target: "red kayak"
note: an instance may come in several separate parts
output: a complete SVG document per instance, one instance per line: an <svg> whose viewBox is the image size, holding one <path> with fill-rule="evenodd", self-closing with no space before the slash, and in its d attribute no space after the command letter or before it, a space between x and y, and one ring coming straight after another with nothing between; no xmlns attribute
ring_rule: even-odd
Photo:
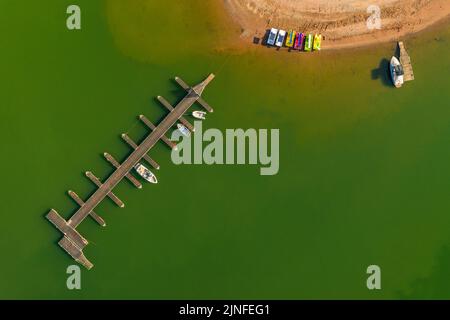
<svg viewBox="0 0 450 320"><path fill-rule="evenodd" d="M297 33L296 36L294 44L294 49L298 50L302 50L303 46L304 38L305 37L303 33Z"/></svg>

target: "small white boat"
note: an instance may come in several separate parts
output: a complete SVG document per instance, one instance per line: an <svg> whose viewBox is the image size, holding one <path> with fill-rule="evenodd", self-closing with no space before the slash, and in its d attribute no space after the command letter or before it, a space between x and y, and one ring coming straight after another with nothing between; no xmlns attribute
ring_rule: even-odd
<svg viewBox="0 0 450 320"><path fill-rule="evenodd" d="M183 125L179 123L177 125L178 130L185 136L188 137L190 137L191 132L190 132L188 128L187 128Z"/></svg>
<svg viewBox="0 0 450 320"><path fill-rule="evenodd" d="M400 88L403 85L404 81L404 73L403 68L399 60L394 56L391 58L390 65L390 70L391 78L393 83L396 88Z"/></svg>
<svg viewBox="0 0 450 320"><path fill-rule="evenodd" d="M193 111L192 114L193 117L201 120L205 120L206 119L205 115L206 117L206 112L202 111Z"/></svg>
<svg viewBox="0 0 450 320"><path fill-rule="evenodd" d="M154 184L158 183L157 180L156 176L148 169L140 163L137 163L134 168L139 175L147 181Z"/></svg>

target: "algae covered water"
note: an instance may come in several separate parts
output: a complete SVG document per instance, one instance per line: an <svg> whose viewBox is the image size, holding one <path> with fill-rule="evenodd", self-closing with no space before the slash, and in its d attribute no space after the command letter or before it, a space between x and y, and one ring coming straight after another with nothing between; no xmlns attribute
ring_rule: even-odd
<svg viewBox="0 0 450 320"><path fill-rule="evenodd" d="M450 262L449 235L450 140L449 77L450 28L446 25L405 40L413 62L416 79L397 91L389 82L385 65L395 51L392 43L371 48L309 54L280 52L255 46L245 50L229 48L225 44L237 34L215 2L205 5L200 1L99 1L77 1L82 11L82 30L70 31L65 27L66 9L70 2L46 0L25 5L20 1L1 1L1 87L0 128L3 137L1 199L0 249L4 260L0 267L0 298L81 298L196 299L233 298L254 299L347 298L450 298L447 269ZM121 210L106 198L96 210L108 223L104 230L88 219L78 229L91 243L84 251L96 266L90 271L82 270L82 291L69 291L66 287L66 267L74 263L57 245L60 235L43 217L52 207L67 219L77 208L65 192L72 189L85 198L96 189L83 175L88 169L103 179L113 170L101 156L106 150L122 161L131 150L119 139L123 131L139 142L148 131L136 118L140 113L157 122L167 113L153 98L160 94L174 104L185 94L172 79L177 75L194 85L212 71L217 75L203 96L216 109L203 124L204 128L274 128L280 130L280 170L275 176L260 176L258 165L173 165L168 148L160 143L150 154L160 165L157 186L147 185L138 191L124 180L114 191L127 205ZM366 268L374 263L382 269L382 291L368 291Z"/></svg>

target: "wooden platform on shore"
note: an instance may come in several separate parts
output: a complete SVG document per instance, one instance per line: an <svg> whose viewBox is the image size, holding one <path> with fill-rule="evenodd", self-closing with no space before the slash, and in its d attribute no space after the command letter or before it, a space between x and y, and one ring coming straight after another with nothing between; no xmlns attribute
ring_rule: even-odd
<svg viewBox="0 0 450 320"><path fill-rule="evenodd" d="M402 65L404 72L404 81L410 81L414 80L414 74L410 57L406 50L403 42L399 40L398 44L400 51L400 62Z"/></svg>

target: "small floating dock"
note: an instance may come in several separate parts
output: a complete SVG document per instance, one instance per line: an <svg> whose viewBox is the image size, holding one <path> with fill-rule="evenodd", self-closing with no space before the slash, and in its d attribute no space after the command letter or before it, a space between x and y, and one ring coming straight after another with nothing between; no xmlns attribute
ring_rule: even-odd
<svg viewBox="0 0 450 320"><path fill-rule="evenodd" d="M411 81L415 79L411 61L410 57L406 50L403 42L399 40L398 44L400 52L400 62L402 65L404 73L404 81Z"/></svg>

